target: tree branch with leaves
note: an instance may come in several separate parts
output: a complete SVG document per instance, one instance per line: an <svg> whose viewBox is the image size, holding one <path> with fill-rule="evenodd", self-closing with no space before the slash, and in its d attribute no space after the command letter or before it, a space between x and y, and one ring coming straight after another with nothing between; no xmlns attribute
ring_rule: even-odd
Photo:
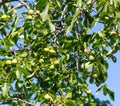
<svg viewBox="0 0 120 106"><path fill-rule="evenodd" d="M96 94L102 91L105 96L108 95L114 102L114 92L109 88L105 82L109 76L107 70L109 66L107 59L110 59L114 62L116 62L116 58L113 54L120 50L120 45L119 22L120 19L119 14L119 8L120 2L118 1L111 2L102 0L98 1L94 0L94 1L89 0L85 1L81 0L71 0L73 1L65 0L39 0L31 2L21 0L17 1L18 5L15 6L12 2L16 0L1 0L0 3L0 65L0 87L1 85L0 94L0 100L0 104L18 105L24 104L31 105L36 104L57 106L55 105L82 105L86 106L101 105L110 105L110 101L101 101L93 96L92 90L88 88L90 84L94 85L98 88ZM95 31L91 32L92 28L100 22L103 26L99 31Z"/></svg>

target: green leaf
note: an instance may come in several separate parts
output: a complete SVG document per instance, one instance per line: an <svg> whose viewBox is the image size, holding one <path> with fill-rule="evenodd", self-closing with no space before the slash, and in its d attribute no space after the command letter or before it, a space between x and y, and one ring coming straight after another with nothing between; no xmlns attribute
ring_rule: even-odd
<svg viewBox="0 0 120 106"><path fill-rule="evenodd" d="M105 84L103 87L103 94L106 95L107 95L107 88Z"/></svg>
<svg viewBox="0 0 120 106"><path fill-rule="evenodd" d="M59 8L60 9L61 8L61 4L60 4L59 0L53 0L57 5Z"/></svg>
<svg viewBox="0 0 120 106"><path fill-rule="evenodd" d="M90 103L90 106L97 106L97 104L95 103Z"/></svg>
<svg viewBox="0 0 120 106"><path fill-rule="evenodd" d="M49 24L51 32L54 32L55 30L55 25L51 22L49 22Z"/></svg>
<svg viewBox="0 0 120 106"><path fill-rule="evenodd" d="M112 55L113 51L114 53L114 48L112 49L105 55L108 56Z"/></svg>
<svg viewBox="0 0 120 106"><path fill-rule="evenodd" d="M72 15L72 20L70 25L67 27L66 31L66 35L68 35L72 30L74 24L76 20L80 13L79 9L77 8L73 16Z"/></svg>
<svg viewBox="0 0 120 106"><path fill-rule="evenodd" d="M102 86L101 86L97 89L96 94L98 94L102 89L103 91L104 86L103 84Z"/></svg>
<svg viewBox="0 0 120 106"><path fill-rule="evenodd" d="M66 93L65 98L68 98L66 99L71 98L72 98L72 94L71 90L66 89L66 91L65 89Z"/></svg>
<svg viewBox="0 0 120 106"><path fill-rule="evenodd" d="M94 18L87 12L85 12L85 18L84 23L85 27L89 27L88 28L93 26Z"/></svg>
<svg viewBox="0 0 120 106"><path fill-rule="evenodd" d="M81 8L82 4L82 0L77 0L78 7Z"/></svg>
<svg viewBox="0 0 120 106"><path fill-rule="evenodd" d="M110 4L113 5L114 1L115 0L110 0Z"/></svg>
<svg viewBox="0 0 120 106"><path fill-rule="evenodd" d="M49 5L47 4L43 11L42 12L41 14L40 12L41 19L42 17L42 21L46 21L49 20L48 9L49 11Z"/></svg>
<svg viewBox="0 0 120 106"><path fill-rule="evenodd" d="M12 28L12 34L16 29L18 24L19 18L20 17L16 16L14 21L12 25L11 24Z"/></svg>
<svg viewBox="0 0 120 106"><path fill-rule="evenodd" d="M11 40L13 39L8 38L10 39L4 39L4 41L2 42L4 42L6 46L13 46L15 43Z"/></svg>
<svg viewBox="0 0 120 106"><path fill-rule="evenodd" d="M23 58L27 56L28 55L27 51L20 51L18 54L19 57Z"/></svg>
<svg viewBox="0 0 120 106"><path fill-rule="evenodd" d="M25 85L23 85L24 93L27 98L29 96L28 91L28 90Z"/></svg>
<svg viewBox="0 0 120 106"><path fill-rule="evenodd" d="M111 58L114 63L116 63L117 59L116 57L112 55Z"/></svg>
<svg viewBox="0 0 120 106"><path fill-rule="evenodd" d="M27 76L31 75L30 74L29 72L25 67L21 66L17 66L17 69L21 72L25 74Z"/></svg>
<svg viewBox="0 0 120 106"><path fill-rule="evenodd" d="M71 25L67 27L66 31L66 35L70 35L69 34L71 31L73 27L73 23L71 23Z"/></svg>
<svg viewBox="0 0 120 106"><path fill-rule="evenodd" d="M19 32L17 31L15 31L11 33L11 38L13 38L19 34Z"/></svg>
<svg viewBox="0 0 120 106"><path fill-rule="evenodd" d="M19 80L21 76L21 72L18 70L16 70L16 75Z"/></svg>
<svg viewBox="0 0 120 106"><path fill-rule="evenodd" d="M37 38L36 34L32 33L28 36L33 40L37 39Z"/></svg>
<svg viewBox="0 0 120 106"><path fill-rule="evenodd" d="M4 46L6 51L8 51L10 48L10 46L14 46L14 42L9 38L8 40L7 38L3 40Z"/></svg>
<svg viewBox="0 0 120 106"><path fill-rule="evenodd" d="M110 96L111 100L115 101L114 100L115 96L114 98L114 92L112 91L107 87L106 89L109 96Z"/></svg>
<svg viewBox="0 0 120 106"><path fill-rule="evenodd" d="M65 106L75 106L75 103L71 100L66 100Z"/></svg>
<svg viewBox="0 0 120 106"><path fill-rule="evenodd" d="M11 38L15 38L18 34L19 35L24 32L24 27L19 27L21 28L16 29L16 31L12 32L10 35Z"/></svg>
<svg viewBox="0 0 120 106"><path fill-rule="evenodd" d="M41 12L43 10L46 5L48 1L49 0L39 0L36 6L38 10L39 9Z"/></svg>
<svg viewBox="0 0 120 106"><path fill-rule="evenodd" d="M2 93L3 97L6 97L8 95L9 85L9 84L5 82L3 85L2 89Z"/></svg>
<svg viewBox="0 0 120 106"><path fill-rule="evenodd" d="M28 76L27 75L27 79L29 79L33 77L35 73L34 71L33 73Z"/></svg>
<svg viewBox="0 0 120 106"><path fill-rule="evenodd" d="M91 84L95 81L94 80L93 78L90 78L89 81Z"/></svg>
<svg viewBox="0 0 120 106"><path fill-rule="evenodd" d="M39 101L44 105L52 105L59 106L57 105L74 106L80 106L84 105L86 106L90 105L91 106L102 105L107 106L108 102L106 101L101 101L95 97L91 94L91 90L88 89L90 83L94 84L97 88L96 93L102 92L104 95L108 95L114 101L114 93L109 89L105 83L106 79L107 79L108 59L112 59L114 63L118 60L112 55L117 52L120 48L120 38L119 25L120 15L119 8L120 0L96 0L94 3L93 0L32 0L33 2L26 0L28 5L26 5L27 8L22 9L25 5L20 5L22 6L14 9L20 11L19 16L10 11L16 6L10 3L6 3L0 6L0 89L1 87L0 101L4 101L9 105L15 105L4 97L15 98L21 97L19 98L23 100L24 98L30 102L37 103L35 102ZM31 19L26 18L30 12L27 12L29 7L32 11L30 15ZM25 103L21 103L22 101L14 103L17 105L25 105ZM95 29L100 26L97 24L102 24L102 26L96 30ZM56 54L50 54L54 52Z"/></svg>
<svg viewBox="0 0 120 106"><path fill-rule="evenodd" d="M86 69L88 69L93 66L93 64L89 62L85 62L87 63L83 63L81 66L81 68Z"/></svg>

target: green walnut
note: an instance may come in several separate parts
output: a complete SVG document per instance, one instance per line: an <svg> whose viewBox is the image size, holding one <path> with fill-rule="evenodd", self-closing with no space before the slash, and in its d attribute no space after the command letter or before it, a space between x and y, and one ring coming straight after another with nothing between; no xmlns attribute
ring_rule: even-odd
<svg viewBox="0 0 120 106"><path fill-rule="evenodd" d="M10 60L6 60L5 64L12 64L12 61Z"/></svg>
<svg viewBox="0 0 120 106"><path fill-rule="evenodd" d="M91 54L89 57L89 61L90 59L91 61L95 59Z"/></svg>
<svg viewBox="0 0 120 106"><path fill-rule="evenodd" d="M33 17L30 15L28 15L27 19L32 20Z"/></svg>
<svg viewBox="0 0 120 106"><path fill-rule="evenodd" d="M56 52L56 51L52 49L48 51L50 52L48 53L55 54Z"/></svg>
<svg viewBox="0 0 120 106"><path fill-rule="evenodd" d="M45 60L41 59L40 58L39 63L43 63L44 61Z"/></svg>
<svg viewBox="0 0 120 106"><path fill-rule="evenodd" d="M31 15L34 13L34 10L30 9L29 11L28 9L28 14Z"/></svg>
<svg viewBox="0 0 120 106"><path fill-rule="evenodd" d="M54 69L54 65L52 65L48 68L53 69Z"/></svg>
<svg viewBox="0 0 120 106"><path fill-rule="evenodd" d="M93 74L92 77L96 79L97 77L98 79L98 74Z"/></svg>
<svg viewBox="0 0 120 106"><path fill-rule="evenodd" d="M49 50L48 46L47 48L44 48L45 53L46 52L50 51Z"/></svg>
<svg viewBox="0 0 120 106"><path fill-rule="evenodd" d="M59 60L54 60L53 63L54 64L56 65L60 63Z"/></svg>

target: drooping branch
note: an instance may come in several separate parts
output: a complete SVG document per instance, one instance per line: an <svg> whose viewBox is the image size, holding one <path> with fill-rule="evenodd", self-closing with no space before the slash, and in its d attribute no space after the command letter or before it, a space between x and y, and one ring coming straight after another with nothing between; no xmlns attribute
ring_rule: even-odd
<svg viewBox="0 0 120 106"><path fill-rule="evenodd" d="M28 9L30 9L29 5L22 0L0 0L0 5L10 2L12 2L17 1L21 3L17 5L18 6L14 8L16 8L23 5L24 6Z"/></svg>
<svg viewBox="0 0 120 106"><path fill-rule="evenodd" d="M0 0L0 5L10 2L17 1L19 0Z"/></svg>

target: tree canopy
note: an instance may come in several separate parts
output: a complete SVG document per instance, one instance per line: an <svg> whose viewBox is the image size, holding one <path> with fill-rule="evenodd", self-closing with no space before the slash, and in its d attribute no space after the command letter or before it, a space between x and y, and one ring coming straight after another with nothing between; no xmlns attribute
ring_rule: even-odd
<svg viewBox="0 0 120 106"><path fill-rule="evenodd" d="M36 0L32 1L28 0L0 0L0 100L0 104L19 105L21 104L25 106L29 105L34 106L39 103L43 106L103 106L110 105L110 101L101 101L95 98L88 86L92 84L96 85L98 89L96 93L102 91L105 96L108 95L110 96L111 100L114 100L114 92L111 90L109 88L105 82L108 76L107 70L109 66L107 59L111 59L115 63L117 59L113 54L120 50L120 34L119 30L120 12L120 0ZM103 27L98 31L97 31L91 29L99 24L102 24Z"/></svg>

